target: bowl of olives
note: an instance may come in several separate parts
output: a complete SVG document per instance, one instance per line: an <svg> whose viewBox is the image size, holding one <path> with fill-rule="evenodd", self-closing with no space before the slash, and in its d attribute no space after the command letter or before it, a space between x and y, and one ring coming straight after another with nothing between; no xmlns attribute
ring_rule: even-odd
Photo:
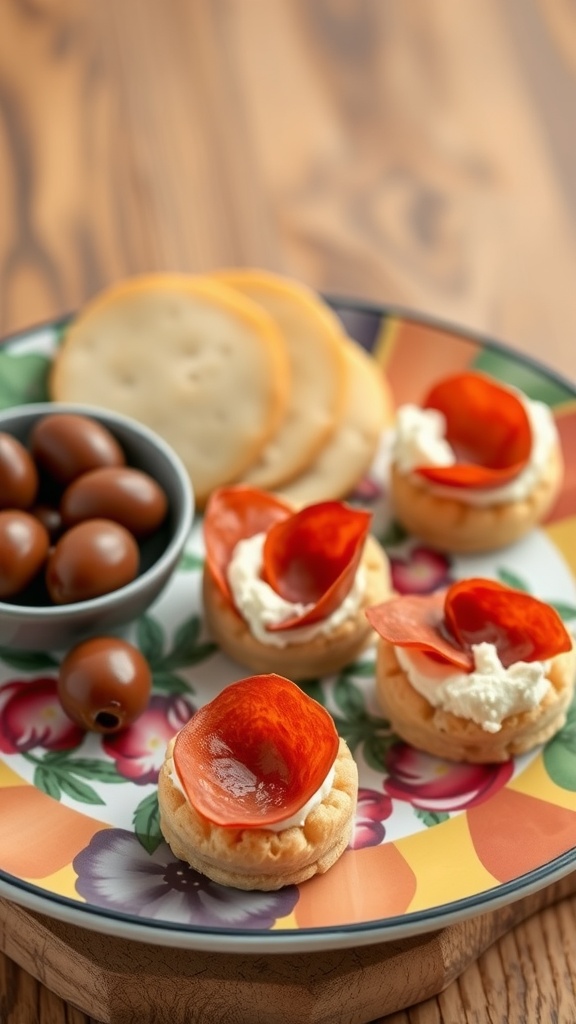
<svg viewBox="0 0 576 1024"><path fill-rule="evenodd" d="M0 411L0 646L26 650L63 651L89 637L117 631L143 613L166 587L179 563L192 526L195 500L189 476L176 453L156 434L133 419L99 408L63 403L37 403Z"/></svg>

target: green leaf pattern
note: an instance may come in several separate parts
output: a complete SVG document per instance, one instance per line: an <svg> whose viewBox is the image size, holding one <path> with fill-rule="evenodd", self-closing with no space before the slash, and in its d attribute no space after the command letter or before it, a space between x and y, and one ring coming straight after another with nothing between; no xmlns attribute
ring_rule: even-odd
<svg viewBox="0 0 576 1024"><path fill-rule="evenodd" d="M576 792L576 701L573 702L567 714L567 720L563 729L545 746L542 757L545 767L551 779L560 787L571 792Z"/></svg>
<svg viewBox="0 0 576 1024"><path fill-rule="evenodd" d="M133 819L133 827L140 843L151 855L164 839L160 829L160 820L157 791L155 791L143 799L137 806Z"/></svg>
<svg viewBox="0 0 576 1024"><path fill-rule="evenodd" d="M16 405L47 401L49 398L47 384L51 361L44 355L33 353L28 353L17 355L7 351L0 351L0 409L5 409Z"/></svg>
<svg viewBox="0 0 576 1024"><path fill-rule="evenodd" d="M362 756L367 766L382 774L387 752L391 745L398 741L386 719L372 713L368 708L368 687L364 688L362 682L372 683L374 675L374 660L361 660L349 666L333 680L326 683L319 680L313 680L300 684L307 694L327 708L331 713L339 735L344 738L357 760Z"/></svg>

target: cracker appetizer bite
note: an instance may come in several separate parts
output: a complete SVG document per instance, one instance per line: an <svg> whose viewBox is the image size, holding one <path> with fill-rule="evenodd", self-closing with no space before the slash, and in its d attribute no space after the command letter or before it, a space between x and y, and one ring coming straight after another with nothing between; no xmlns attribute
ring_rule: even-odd
<svg viewBox="0 0 576 1024"><path fill-rule="evenodd" d="M551 738L565 723L567 709L573 696L576 660L573 641L555 609L534 597L489 579L474 578L458 582L435 594L399 596L366 611L368 619L379 635L376 682L378 700L394 731L410 745L444 759L478 763L501 762L528 751Z"/></svg>
<svg viewBox="0 0 576 1024"><path fill-rule="evenodd" d="M333 500L294 511L291 506L266 492L240 485L216 490L206 506L203 526L206 556L203 579L204 614L213 637L231 658L257 672L278 672L296 681L335 672L354 659L375 637L363 610L390 594L389 567L386 555L369 532L371 514Z"/></svg>
<svg viewBox="0 0 576 1024"><path fill-rule="evenodd" d="M406 404L398 410L393 444L390 487L392 507L396 517L407 530L435 548L451 552L471 553L498 549L516 541L546 517L558 496L563 476L563 461L559 439L550 409L544 403L530 400L519 391L476 372L463 372L445 378L432 387L420 406Z"/></svg>
<svg viewBox="0 0 576 1024"><path fill-rule="evenodd" d="M326 872L345 851L352 833L358 788L357 767L344 740L339 738L330 714L288 679L275 675L260 675L244 679L225 688L214 700L200 708L170 743L159 778L160 829L175 855L214 881L245 890L274 890Z"/></svg>

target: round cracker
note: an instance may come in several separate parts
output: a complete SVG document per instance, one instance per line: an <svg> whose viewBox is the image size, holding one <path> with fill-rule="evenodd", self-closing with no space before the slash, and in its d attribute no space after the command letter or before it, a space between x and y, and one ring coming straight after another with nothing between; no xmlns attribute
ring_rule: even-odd
<svg viewBox="0 0 576 1024"><path fill-rule="evenodd" d="M101 405L137 419L162 436L179 454L193 481L197 505L201 506L214 488L237 478L254 461L283 418L287 403L290 371L283 338L269 314L240 293L204 276L156 274L126 280L109 288L88 303L69 328L53 365L49 386L52 400Z"/></svg>
<svg viewBox="0 0 576 1024"><path fill-rule="evenodd" d="M451 553L474 554L497 550L516 542L546 518L556 501L561 488L564 471L564 462L560 443L557 442L550 453L548 460L529 494L525 497L490 505L473 505L458 498L436 493L435 488L411 473L401 473L396 464L392 465L390 473L390 493L392 510L396 518L407 531L435 549Z"/></svg>
<svg viewBox="0 0 576 1024"><path fill-rule="evenodd" d="M364 594L357 612L342 622L331 634L320 634L305 641L295 640L282 647L265 644L254 637L247 623L222 593L210 572L205 567L203 577L203 606L206 623L211 636L231 659L257 673L276 672L297 682L311 678L333 674L357 659L364 650L376 641L376 635L365 614L366 609L387 599L391 593L390 567L387 555L375 538L369 535L361 558L366 581Z"/></svg>
<svg viewBox="0 0 576 1024"><path fill-rule="evenodd" d="M293 826L276 832L265 828L235 828L220 826L210 822L196 811L173 781L173 755L174 740L170 741L158 781L158 794L161 831L174 855L218 883L245 890L273 891L288 885L296 885L316 875L325 873L344 852L352 836L358 789L358 771L353 757L345 741L340 737L332 787L321 803L310 811L302 826Z"/></svg>
<svg viewBox="0 0 576 1024"><path fill-rule="evenodd" d="M330 307L311 289L288 278L257 269L227 269L214 272L214 277L261 305L273 318L283 334L287 348L292 380L287 412L276 433L270 440L250 469L242 474L242 482L263 489L274 489L296 476L312 462L340 422L344 408L346 393L345 361L342 326Z"/></svg>
<svg viewBox="0 0 576 1024"><path fill-rule="evenodd" d="M479 763L500 763L527 752L547 741L559 731L565 723L568 709L573 698L576 663L575 647L552 658L547 673L551 686L541 703L533 709L511 715L503 720L501 729L495 733L488 732L475 722L455 715L440 708L434 708L411 684L406 673L399 665L393 645L380 638L377 649L376 692L379 705L395 733L413 747L445 760Z"/></svg>
<svg viewBox="0 0 576 1024"><path fill-rule="evenodd" d="M354 341L346 339L344 350L346 362L347 394L342 420L314 461L306 470L277 490L278 495L297 506L346 497L363 478L374 460L383 430L393 424L394 406L391 391L381 369L372 357Z"/></svg>

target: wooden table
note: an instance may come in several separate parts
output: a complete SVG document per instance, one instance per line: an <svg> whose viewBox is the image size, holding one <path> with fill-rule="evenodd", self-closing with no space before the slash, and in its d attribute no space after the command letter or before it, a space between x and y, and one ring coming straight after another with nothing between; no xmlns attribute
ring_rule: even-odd
<svg viewBox="0 0 576 1024"><path fill-rule="evenodd" d="M322 290L407 306L489 333L576 379L576 10L565 0L412 0L67 0L1 0L0 22L0 331L8 332L72 309L104 285L129 273L165 269L200 271L221 265L254 264L293 275ZM492 946L441 995L386 1019L389 1023L576 1021L576 897L570 897L521 923ZM0 1014L3 1024L87 1024L88 1017L66 1005L8 959L0 957Z"/></svg>

